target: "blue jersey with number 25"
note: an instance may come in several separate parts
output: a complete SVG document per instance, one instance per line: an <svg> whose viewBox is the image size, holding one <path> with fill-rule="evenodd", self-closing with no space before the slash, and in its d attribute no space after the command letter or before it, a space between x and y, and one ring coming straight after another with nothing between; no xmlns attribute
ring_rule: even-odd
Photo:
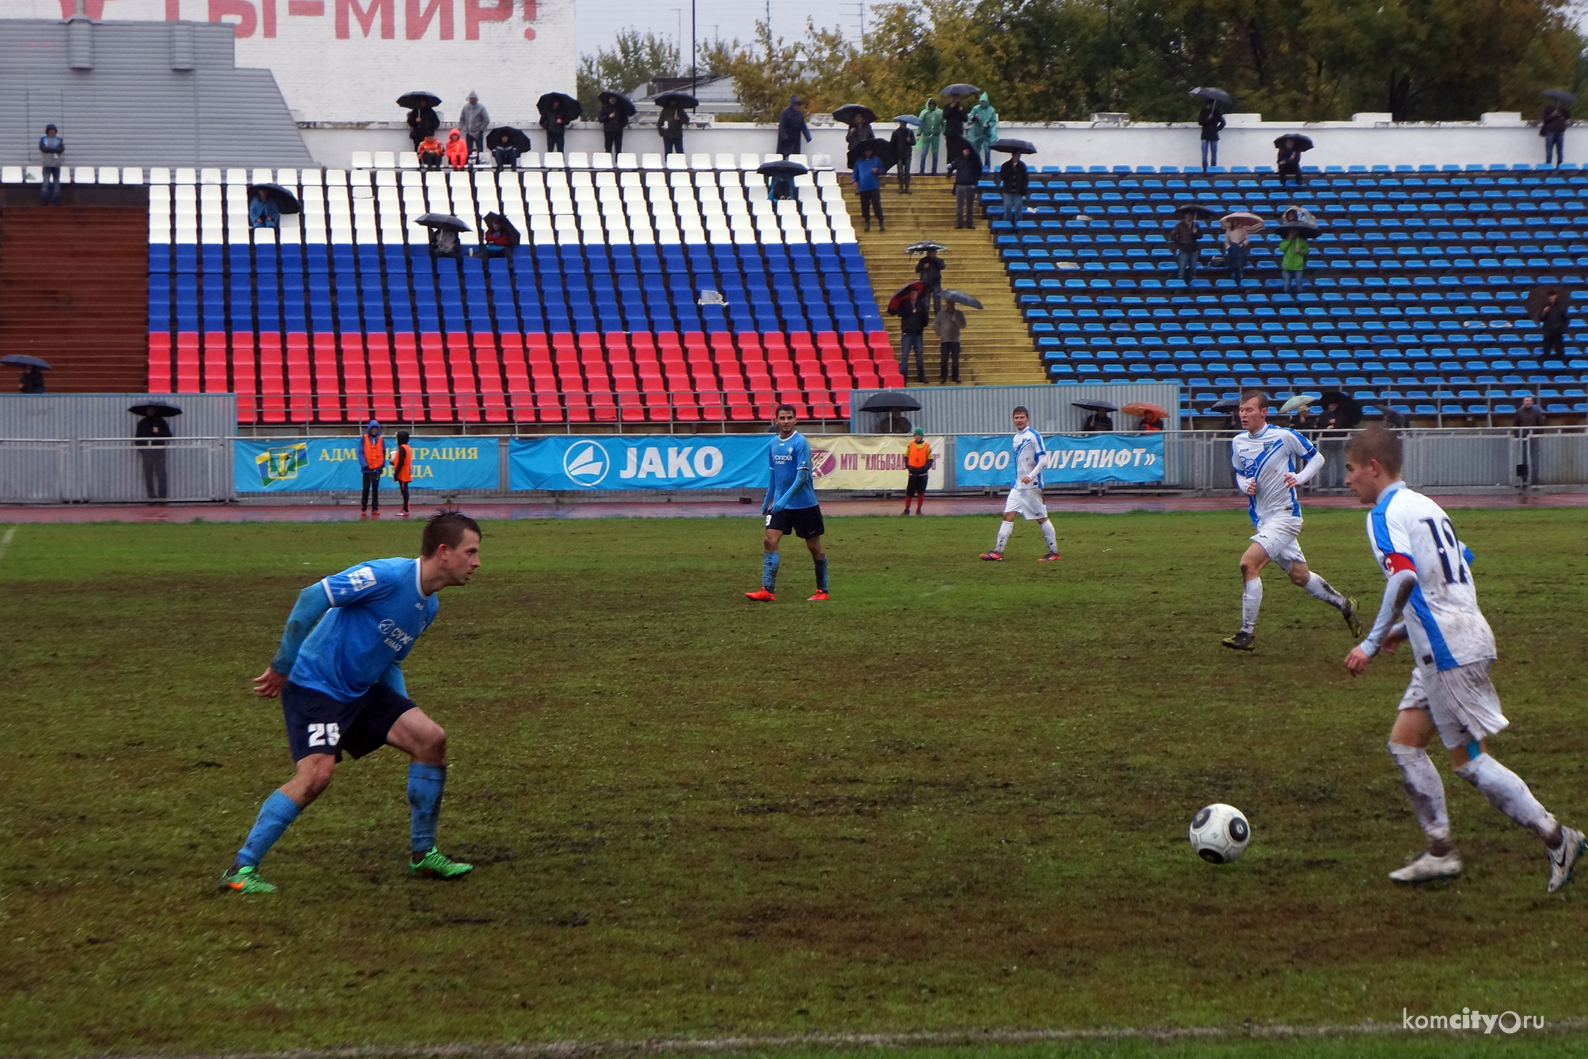
<svg viewBox="0 0 1588 1059"><path fill-rule="evenodd" d="M440 605L435 595L424 596L420 587L420 561L411 557L369 560L320 581L332 608L306 638L289 675L294 684L321 692L341 701L355 701L377 682L389 666L406 658L418 636L431 625Z"/></svg>

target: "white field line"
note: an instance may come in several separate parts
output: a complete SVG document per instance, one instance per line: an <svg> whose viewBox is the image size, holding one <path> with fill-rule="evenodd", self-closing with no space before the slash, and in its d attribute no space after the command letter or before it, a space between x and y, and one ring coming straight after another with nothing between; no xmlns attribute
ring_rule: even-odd
<svg viewBox="0 0 1588 1059"><path fill-rule="evenodd" d="M19 527L13 524L0 539L0 560L3 560L5 554Z"/></svg>
<svg viewBox="0 0 1588 1059"><path fill-rule="evenodd" d="M276 1051L150 1056L146 1059L598 1059L657 1056L713 1055L774 1050L827 1049L847 1051L885 1048L1002 1046L1039 1043L1075 1043L1138 1040L1157 1042L1233 1042L1241 1039L1300 1040L1335 1038L1434 1036L1446 1040L1482 1036L1482 1030L1431 1030L1406 1032L1400 1023L1368 1021L1353 1024L1308 1026L1248 1023L1233 1026L1128 1028L1085 1030L1003 1030L902 1033L817 1033L783 1036L706 1038L652 1038L643 1040L569 1041L535 1044L529 1043L366 1046ZM1549 1021L1544 1030L1528 1029L1527 1035L1583 1033L1588 1030L1588 1017Z"/></svg>

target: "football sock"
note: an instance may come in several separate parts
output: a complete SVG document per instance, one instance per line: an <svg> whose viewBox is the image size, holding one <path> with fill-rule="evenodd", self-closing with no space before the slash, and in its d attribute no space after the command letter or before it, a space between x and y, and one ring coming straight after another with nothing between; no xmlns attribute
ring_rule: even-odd
<svg viewBox="0 0 1588 1059"><path fill-rule="evenodd" d="M1450 830L1443 785L1437 770L1424 749L1390 742L1388 748L1402 777L1404 787L1418 821L1432 843L1443 843L1447 845Z"/></svg>
<svg viewBox="0 0 1588 1059"><path fill-rule="evenodd" d="M1338 609L1343 609L1345 605L1344 597L1335 590L1319 574L1311 573L1308 582L1303 586L1308 593Z"/></svg>
<svg viewBox="0 0 1588 1059"><path fill-rule="evenodd" d="M411 810L411 846L416 861L435 846L435 836L447 767L416 763L410 763L407 784L407 795Z"/></svg>
<svg viewBox="0 0 1588 1059"><path fill-rule="evenodd" d="M763 562L763 587L768 591L774 591L779 564L779 553L764 553Z"/></svg>
<svg viewBox="0 0 1588 1059"><path fill-rule="evenodd" d="M255 822L236 858L237 866L257 866L286 829L300 815L301 807L287 795L277 789L268 797L261 807Z"/></svg>
<svg viewBox="0 0 1588 1059"><path fill-rule="evenodd" d="M1014 522L1006 521L1001 523L998 531L995 552L1002 554L1014 528Z"/></svg>
<svg viewBox="0 0 1588 1059"><path fill-rule="evenodd" d="M1547 842L1558 843L1559 827L1555 819L1533 795L1523 780L1513 772L1485 752L1454 769L1456 773L1479 790L1491 804L1515 822L1536 832Z"/></svg>
<svg viewBox="0 0 1588 1059"><path fill-rule="evenodd" d="M827 577L828 569L828 561L826 557L814 560L814 564L817 588L821 591L826 591L828 586L828 581Z"/></svg>
<svg viewBox="0 0 1588 1059"><path fill-rule="evenodd" d="M1241 630L1247 632L1254 631L1263 593L1262 582L1260 578L1254 578L1244 582L1242 594L1242 621Z"/></svg>
<svg viewBox="0 0 1588 1059"><path fill-rule="evenodd" d="M1052 524L1050 521L1046 521L1041 524L1041 530L1049 552L1057 552L1056 533Z"/></svg>

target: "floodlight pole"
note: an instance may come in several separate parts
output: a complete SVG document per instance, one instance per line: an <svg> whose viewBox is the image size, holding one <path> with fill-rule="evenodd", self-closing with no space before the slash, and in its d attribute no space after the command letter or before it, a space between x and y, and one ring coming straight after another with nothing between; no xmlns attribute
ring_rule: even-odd
<svg viewBox="0 0 1588 1059"><path fill-rule="evenodd" d="M696 95L698 91L698 80L696 67L698 50L698 46L696 38L696 0L691 0L691 95Z"/></svg>

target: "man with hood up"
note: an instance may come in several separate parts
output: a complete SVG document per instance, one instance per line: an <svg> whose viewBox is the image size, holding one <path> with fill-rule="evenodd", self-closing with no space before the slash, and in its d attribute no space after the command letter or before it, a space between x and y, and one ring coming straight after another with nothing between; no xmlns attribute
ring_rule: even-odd
<svg viewBox="0 0 1588 1059"><path fill-rule="evenodd" d="M490 117L485 107L479 103L477 94L471 91L467 97L468 101L460 113L459 126L466 139L466 145L472 159L477 161L481 157L486 133L490 125Z"/></svg>
<svg viewBox="0 0 1588 1059"><path fill-rule="evenodd" d="M453 169L463 169L468 166L470 159L470 151L459 129L454 128L450 131L445 151L447 160Z"/></svg>
<svg viewBox="0 0 1588 1059"><path fill-rule="evenodd" d="M945 118L943 112L939 110L935 99L928 99L925 106L917 116L921 122L919 137L920 163L919 174L926 174L926 159L929 151L932 159L932 175L937 175L941 140L945 125Z"/></svg>
<svg viewBox="0 0 1588 1059"><path fill-rule="evenodd" d="M791 154L800 153L800 138L802 134L806 143L811 142L811 135L803 113L801 109L802 103L798 97L791 96L789 106L779 115L776 152L786 160Z"/></svg>
<svg viewBox="0 0 1588 1059"><path fill-rule="evenodd" d="M991 105L987 93L983 91L977 105L971 110L967 123L967 138L982 159L983 169L991 168L991 157L990 144L998 138L998 120L996 112Z"/></svg>
<svg viewBox="0 0 1588 1059"><path fill-rule="evenodd" d="M379 483L387 461L386 447L379 422L371 418L356 450L362 474L361 517L368 511L378 518L379 512Z"/></svg>

